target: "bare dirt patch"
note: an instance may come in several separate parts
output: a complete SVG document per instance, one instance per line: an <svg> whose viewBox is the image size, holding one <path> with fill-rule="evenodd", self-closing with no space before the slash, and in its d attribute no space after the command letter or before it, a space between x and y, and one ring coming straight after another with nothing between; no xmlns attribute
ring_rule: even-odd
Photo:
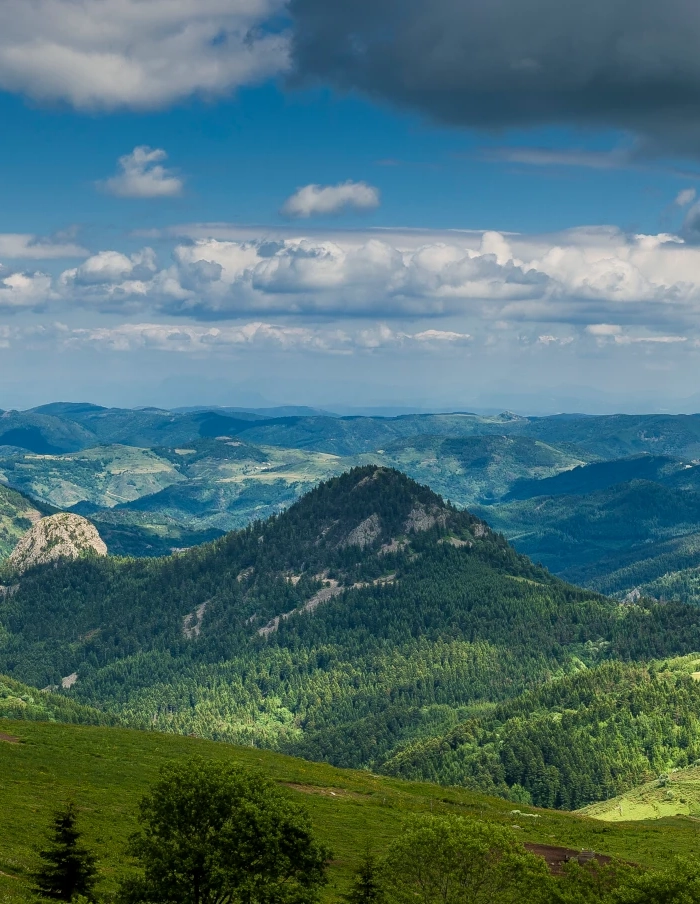
<svg viewBox="0 0 700 904"><path fill-rule="evenodd" d="M543 858L552 874L559 875L563 873L565 864L574 860L582 864L594 861L601 865L605 865L611 862L611 857L591 851L585 851L541 844L527 843L524 846L527 851Z"/></svg>
<svg viewBox="0 0 700 904"><path fill-rule="evenodd" d="M449 538L440 539L439 543L445 543L451 545L456 548L468 547L472 547L473 543L470 541L466 541L456 537L449 537Z"/></svg>
<svg viewBox="0 0 700 904"><path fill-rule="evenodd" d="M13 744L20 744L21 742L19 738L4 732L0 732L0 742L8 743Z"/></svg>
<svg viewBox="0 0 700 904"><path fill-rule="evenodd" d="M392 538L390 542L382 545L378 553L381 556L402 551L409 546L409 541L404 538L398 539Z"/></svg>

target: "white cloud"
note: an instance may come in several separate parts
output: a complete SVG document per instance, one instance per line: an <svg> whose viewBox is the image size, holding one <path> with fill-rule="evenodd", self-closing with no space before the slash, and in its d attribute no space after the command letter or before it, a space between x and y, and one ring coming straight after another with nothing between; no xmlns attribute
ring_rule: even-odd
<svg viewBox="0 0 700 904"><path fill-rule="evenodd" d="M65 301L79 301L106 310L127 311L137 309L148 300L153 291L153 281L158 271L155 254L152 249L146 248L129 256L115 251L104 251L91 256L76 268L64 271L55 282L56 290Z"/></svg>
<svg viewBox="0 0 700 904"><path fill-rule="evenodd" d="M574 341L574 337L570 336L560 337L550 334L545 334L543 335L539 335L537 339L537 343L546 347L553 346L565 346L569 345Z"/></svg>
<svg viewBox="0 0 700 904"><path fill-rule="evenodd" d="M1 0L0 5L0 88L41 100L63 100L82 110L162 107L197 93L206 96L227 94L240 86L263 80L285 69L288 64L288 36L271 31L265 24L283 8L282 0L78 0Z"/></svg>
<svg viewBox="0 0 700 904"><path fill-rule="evenodd" d="M74 242L41 238L32 234L6 233L0 235L0 257L7 259L27 259L42 260L86 257L90 252Z"/></svg>
<svg viewBox="0 0 700 904"><path fill-rule="evenodd" d="M168 158L164 149L153 149L147 146L138 146L131 153L120 157L118 163L119 173L99 184L109 193L119 197L136 198L153 198L172 197L180 195L183 189L183 180L173 172L160 164Z"/></svg>
<svg viewBox="0 0 700 904"><path fill-rule="evenodd" d="M312 184L299 188L283 205L282 212L285 216L297 218L306 218L316 215L336 214L346 209L363 210L376 209L381 202L378 189L363 182L346 181L333 186L324 186Z"/></svg>
<svg viewBox="0 0 700 904"><path fill-rule="evenodd" d="M433 329L429 329L418 333L412 337L415 341L423 343L454 343L463 344L470 341L472 337L466 333L461 333L453 331L442 331Z"/></svg>
<svg viewBox="0 0 700 904"><path fill-rule="evenodd" d="M234 319L246 315L368 317L467 317L466 332L472 332L471 321L518 323L528 321L548 326L539 335L560 335L553 326L560 323L582 326L612 322L645 324L655 332L683 333L690 320L700 317L700 248L669 234L629 236L608 227L541 236L511 235L493 232L430 236L421 233L422 245L413 236L376 230L369 233L333 233L333 241L317 237L267 237L246 241L198 240L176 245L170 264L160 269L150 248L129 257L117 251L103 251L61 275L55 288L67 300L85 301L97 307L159 310L169 314L203 320Z"/></svg>
<svg viewBox="0 0 700 904"><path fill-rule="evenodd" d="M620 334L623 331L619 325L599 323L601 324L591 324L586 327L586 332L591 335L597 337L613 337Z"/></svg>
<svg viewBox="0 0 700 904"><path fill-rule="evenodd" d="M52 282L50 275L39 273L28 274L19 272L8 273L6 276L0 268L0 310L11 312L23 309L34 309L42 307L53 297Z"/></svg>
<svg viewBox="0 0 700 904"><path fill-rule="evenodd" d="M675 204L680 207L684 207L693 202L696 197L696 189L691 187L682 190L678 193L675 199Z"/></svg>

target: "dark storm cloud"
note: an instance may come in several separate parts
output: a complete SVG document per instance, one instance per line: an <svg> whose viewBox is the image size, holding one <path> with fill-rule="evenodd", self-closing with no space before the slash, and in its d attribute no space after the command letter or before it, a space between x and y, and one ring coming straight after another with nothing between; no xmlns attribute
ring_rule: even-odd
<svg viewBox="0 0 700 904"><path fill-rule="evenodd" d="M378 99L419 111L443 123L486 128L562 123L622 128L643 135L645 150L700 150L700 8L696 0L589 0L585 3L568 0L291 0L290 9L295 22L293 57L299 77L327 79L342 89L358 89Z"/></svg>

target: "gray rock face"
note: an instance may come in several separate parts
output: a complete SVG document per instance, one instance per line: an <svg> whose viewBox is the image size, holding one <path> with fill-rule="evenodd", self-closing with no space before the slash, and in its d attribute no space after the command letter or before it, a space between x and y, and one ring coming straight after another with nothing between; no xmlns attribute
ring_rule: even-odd
<svg viewBox="0 0 700 904"><path fill-rule="evenodd" d="M94 526L83 517L70 513L60 513L39 520L19 541L9 559L9 563L15 571L20 574L37 565L49 563L61 559L76 559L88 554L107 555L107 547Z"/></svg>

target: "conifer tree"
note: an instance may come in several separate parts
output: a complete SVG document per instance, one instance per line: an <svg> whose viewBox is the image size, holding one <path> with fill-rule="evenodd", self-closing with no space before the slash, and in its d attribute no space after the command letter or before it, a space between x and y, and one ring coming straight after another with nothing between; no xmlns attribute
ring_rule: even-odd
<svg viewBox="0 0 700 904"><path fill-rule="evenodd" d="M345 901L349 904L384 904L385 894L379 867L376 858L369 847L367 847L357 870L349 893L343 896Z"/></svg>
<svg viewBox="0 0 700 904"><path fill-rule="evenodd" d="M58 901L71 902L77 895L93 900L93 891L97 878L96 858L94 854L80 844L81 834L76 827L77 814L75 804L69 803L54 814L49 846L38 853L43 863L34 874L34 889L41 897Z"/></svg>

